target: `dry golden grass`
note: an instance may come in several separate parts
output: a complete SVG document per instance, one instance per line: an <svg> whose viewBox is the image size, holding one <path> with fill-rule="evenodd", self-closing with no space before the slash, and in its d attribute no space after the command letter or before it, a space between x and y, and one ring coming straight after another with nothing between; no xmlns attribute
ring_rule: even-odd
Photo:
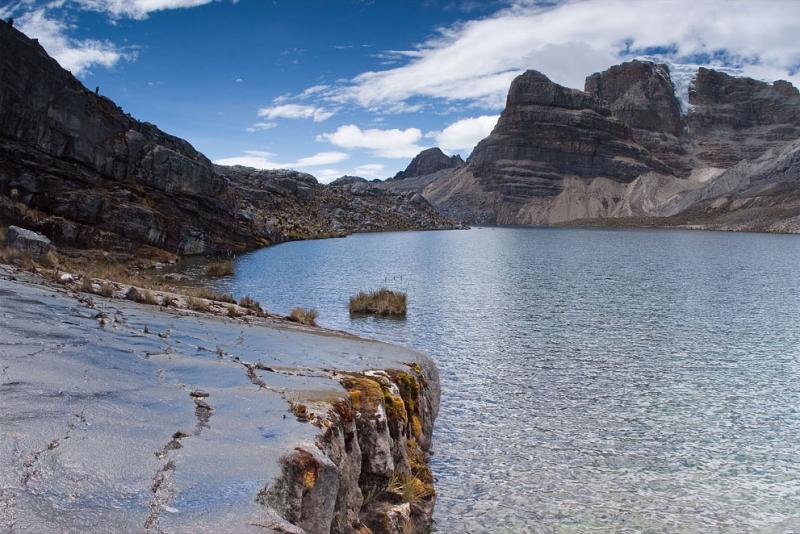
<svg viewBox="0 0 800 534"><path fill-rule="evenodd" d="M209 312L209 305L207 301L203 299L198 298L189 296L186 300L188 307L193 310L203 312Z"/></svg>
<svg viewBox="0 0 800 534"><path fill-rule="evenodd" d="M353 314L366 314L397 317L405 317L407 310L407 297L405 293L392 291L386 288L382 288L378 290L370 292L360 292L355 296L350 298L349 305L349 311Z"/></svg>
<svg viewBox="0 0 800 534"><path fill-rule="evenodd" d="M235 299L231 294L219 292L209 288L201 287L203 288L187 289L182 290L184 293L193 297L209 300L233 304L237 303Z"/></svg>
<svg viewBox="0 0 800 534"><path fill-rule="evenodd" d="M128 299L140 303L152 305L159 305L160 303L159 299L149 290L145 289L139 289L132 286L128 291L126 295Z"/></svg>
<svg viewBox="0 0 800 534"><path fill-rule="evenodd" d="M5 242L5 238L7 233L7 227L5 226L0 226L0 245L1 245Z"/></svg>
<svg viewBox="0 0 800 534"><path fill-rule="evenodd" d="M239 305L245 308L252 310L258 314L262 314L263 310L259 302L249 295L248 295L240 299Z"/></svg>
<svg viewBox="0 0 800 534"><path fill-rule="evenodd" d="M29 252L23 251L13 248L4 248L0 248L0 263L4 263L14 265L24 270L31 271L35 269L36 265L31 254Z"/></svg>
<svg viewBox="0 0 800 534"><path fill-rule="evenodd" d="M317 310L313 309L306 309L298 307L292 310L290 314L287 318L292 321L311 326L317 326L316 319L318 314Z"/></svg>
<svg viewBox="0 0 800 534"><path fill-rule="evenodd" d="M430 483L426 483L413 476L399 474L395 473L388 485L387 491L399 497L404 502L414 502L420 499L424 499L435 495L435 491L433 487Z"/></svg>
<svg viewBox="0 0 800 534"><path fill-rule="evenodd" d="M209 276L226 276L234 274L234 262L228 258L224 260L220 260L209 262L205 268L205 274Z"/></svg>
<svg viewBox="0 0 800 534"><path fill-rule="evenodd" d="M113 297L114 293L114 288L112 284L108 282L103 282L100 287L100 294L104 297L109 298Z"/></svg>
<svg viewBox="0 0 800 534"><path fill-rule="evenodd" d="M92 278L88 276L83 276L82 278L80 290L86 293L93 293L94 291Z"/></svg>

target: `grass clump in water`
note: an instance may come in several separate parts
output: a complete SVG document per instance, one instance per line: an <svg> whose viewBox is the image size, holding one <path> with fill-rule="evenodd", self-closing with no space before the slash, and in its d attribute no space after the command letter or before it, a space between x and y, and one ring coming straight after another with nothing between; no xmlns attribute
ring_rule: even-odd
<svg viewBox="0 0 800 534"><path fill-rule="evenodd" d="M407 310L407 297L405 293L392 291L386 288L382 288L375 291L369 292L360 292L355 296L350 298L349 305L349 310L351 314L364 314L395 317L405 317Z"/></svg>
<svg viewBox="0 0 800 534"><path fill-rule="evenodd" d="M205 274L209 276L226 276L234 274L234 262L230 259L223 260L219 260L210 262L205 266Z"/></svg>
<svg viewBox="0 0 800 534"><path fill-rule="evenodd" d="M287 318L292 321L311 326L317 326L316 319L318 315L317 310L313 309L307 309L298 307L293 309Z"/></svg>

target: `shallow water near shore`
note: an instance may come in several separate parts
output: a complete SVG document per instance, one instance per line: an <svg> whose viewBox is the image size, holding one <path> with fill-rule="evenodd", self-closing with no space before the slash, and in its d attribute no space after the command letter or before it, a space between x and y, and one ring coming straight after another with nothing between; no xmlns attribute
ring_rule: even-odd
<svg viewBox="0 0 800 534"><path fill-rule="evenodd" d="M258 298L270 311L286 313L296 305L319 309L319 324L402 344L427 352L436 360L442 377L443 401L434 438L438 531L446 532L604 531L612 528L657 531L786 531L800 528L800 236L656 230L602 230L511 228L477 228L465 231L364 234L341 239L288 243L240 256L234 276L213 281L217 288ZM408 320L350 318L346 307L349 295L383 286L409 293Z"/></svg>

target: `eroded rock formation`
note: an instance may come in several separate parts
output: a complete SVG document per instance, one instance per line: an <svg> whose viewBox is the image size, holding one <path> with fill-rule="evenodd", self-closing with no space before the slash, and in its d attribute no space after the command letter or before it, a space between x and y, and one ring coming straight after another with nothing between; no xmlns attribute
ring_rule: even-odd
<svg viewBox="0 0 800 534"><path fill-rule="evenodd" d="M165 133L153 125L133 119L109 99L88 89L50 58L36 40L30 39L6 23L0 25L0 222L17 223L42 232L59 244L108 250L135 250L145 245L182 254L206 254L244 250L281 241L380 229L419 229L447 227L449 222L425 206L407 202L405 196L386 194L370 205L366 196L350 197L345 189L329 190L310 175L288 171L257 171L250 169L217 167L185 141ZM355 215L342 222L327 211L328 206L342 207Z"/></svg>
<svg viewBox="0 0 800 534"><path fill-rule="evenodd" d="M492 133L477 145L465 166L404 185L390 180L387 187L422 190L424 196L449 216L467 222L511 224L554 224L591 219L619 219L642 218L655 219L692 213L708 222L707 205L693 205L713 192L729 200L746 192L732 187L743 175L791 149L789 143L800 138L800 92L786 81L767 83L700 68L690 92L687 114L683 114L667 66L645 61L631 61L587 77L584 92L559 86L537 71L527 71L512 82L504 111ZM793 182L771 173L770 200L749 211L754 228L793 228ZM737 218L740 229L748 227L743 217ZM781 210L766 209L766 205L783 205Z"/></svg>

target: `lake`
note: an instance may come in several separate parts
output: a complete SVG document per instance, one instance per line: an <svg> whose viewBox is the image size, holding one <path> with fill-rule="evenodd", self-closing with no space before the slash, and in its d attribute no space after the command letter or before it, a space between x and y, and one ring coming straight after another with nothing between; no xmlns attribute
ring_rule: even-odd
<svg viewBox="0 0 800 534"><path fill-rule="evenodd" d="M270 311L285 313L296 306L317 308L320 324L414 347L433 356L441 372L443 395L431 464L437 479L436 529L441 532L489 532L647 530L654 532L699 531L800 531L800 236L655 230L476 228L464 231L363 234L340 239L288 243L240 256L234 277L215 281L217 288L258 298ZM349 318L346 301L356 292L384 286L409 293L408 320Z"/></svg>

